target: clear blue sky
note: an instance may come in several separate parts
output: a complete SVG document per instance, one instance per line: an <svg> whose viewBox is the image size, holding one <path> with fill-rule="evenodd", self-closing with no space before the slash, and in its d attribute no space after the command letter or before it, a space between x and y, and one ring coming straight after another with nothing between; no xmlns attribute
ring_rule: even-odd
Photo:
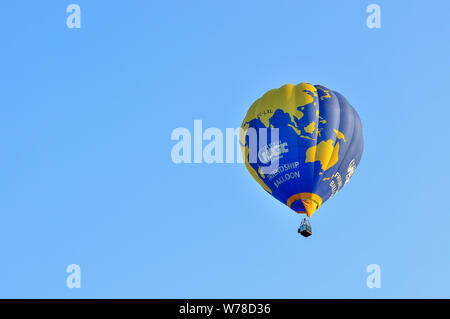
<svg viewBox="0 0 450 319"><path fill-rule="evenodd" d="M450 23L448 1L148 1L21 1L4 1L0 6L0 215L0 297L9 298L341 298L450 297L450 216L447 202L450 187L449 152ZM192 129L194 119L202 119L204 127L238 127L251 103L268 90L289 83L320 83L343 94L358 111L364 127L365 149L362 160L350 183L313 216L314 235L306 240L296 233L300 217L264 192L241 164L174 164L171 159L171 131L178 126ZM66 8L71 2L81 5L82 29L66 28ZM381 5L381 29L366 28L366 6L373 2ZM366 267L371 263L381 265L381 289L366 288ZM67 264L80 264L82 289L66 288Z"/></svg>

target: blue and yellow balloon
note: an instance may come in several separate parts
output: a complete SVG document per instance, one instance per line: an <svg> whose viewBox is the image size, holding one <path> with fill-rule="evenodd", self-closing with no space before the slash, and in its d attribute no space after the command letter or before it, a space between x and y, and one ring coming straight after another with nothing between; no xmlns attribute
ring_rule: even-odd
<svg viewBox="0 0 450 319"><path fill-rule="evenodd" d="M363 138L361 121L356 111L342 95L323 86L301 83L297 85L290 84L268 91L250 107L241 127L240 143L246 167L256 181L274 197L298 213L305 214L309 217L349 181L360 161L363 151ZM256 143L255 153L252 157L252 136L247 132L254 131L259 141L263 138L262 133L264 129L277 129L278 135L275 140L270 133L265 133L266 143ZM266 169L276 162L274 170Z"/></svg>

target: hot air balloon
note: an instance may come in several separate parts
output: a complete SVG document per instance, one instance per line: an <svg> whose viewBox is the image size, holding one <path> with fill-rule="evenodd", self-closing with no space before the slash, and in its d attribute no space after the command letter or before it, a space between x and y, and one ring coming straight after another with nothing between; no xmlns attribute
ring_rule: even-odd
<svg viewBox="0 0 450 319"><path fill-rule="evenodd" d="M309 218L329 199L335 195L350 179L359 163L363 152L363 138L361 121L356 111L342 95L323 86L301 83L297 85L289 84L269 91L251 105L241 126L240 143L246 167L254 179L271 195L299 214L305 214L298 232L306 237L312 234Z"/></svg>

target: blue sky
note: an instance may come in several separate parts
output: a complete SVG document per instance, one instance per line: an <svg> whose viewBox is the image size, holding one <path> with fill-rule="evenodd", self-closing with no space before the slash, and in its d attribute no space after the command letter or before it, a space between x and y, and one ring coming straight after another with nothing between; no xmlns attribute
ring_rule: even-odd
<svg viewBox="0 0 450 319"><path fill-rule="evenodd" d="M0 298L450 298L450 216L447 201L450 184L448 140L450 51L449 1L171 1L11 1L0 4L0 108L0 253ZM312 219L314 235L306 240L296 234L300 217L264 192L241 164L173 164L170 153L175 142L170 139L171 130L181 126L192 130L195 118L203 121L203 127L238 128L250 104L268 90L289 83L319 83L343 94L359 112L364 129L365 149L361 162L351 182L321 208ZM66 266L73 263L81 266L81 289L66 288ZM81 29L68 29L66 8L71 2L81 5ZM368 29L366 8L371 2L381 5L381 29ZM381 289L368 289L366 284L367 264L381 265Z"/></svg>

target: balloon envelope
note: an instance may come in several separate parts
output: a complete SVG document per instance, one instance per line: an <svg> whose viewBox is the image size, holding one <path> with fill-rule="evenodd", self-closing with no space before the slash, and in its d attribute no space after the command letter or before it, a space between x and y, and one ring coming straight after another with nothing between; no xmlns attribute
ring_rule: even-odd
<svg viewBox="0 0 450 319"><path fill-rule="evenodd" d="M333 196L349 181L360 161L363 150L363 139L361 121L356 111L342 95L323 86L301 83L297 85L288 84L278 89L270 90L250 107L241 127L240 143L246 166L253 177L266 191L298 213L304 213L310 216L327 200Z"/></svg>

